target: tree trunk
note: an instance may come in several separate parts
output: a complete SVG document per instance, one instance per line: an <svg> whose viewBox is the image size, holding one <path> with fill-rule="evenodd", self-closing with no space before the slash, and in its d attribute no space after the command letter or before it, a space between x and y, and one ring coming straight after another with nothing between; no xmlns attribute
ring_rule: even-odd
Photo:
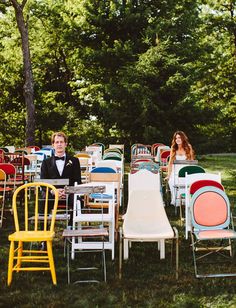
<svg viewBox="0 0 236 308"><path fill-rule="evenodd" d="M23 0L21 5L15 0L10 0L15 10L15 14L18 28L21 36L22 45L23 61L24 83L23 92L25 100L26 108L26 119L25 140L26 146L35 144L35 116L34 93L34 89L33 76L31 62L29 43L28 28L27 23L24 18L23 11L27 0Z"/></svg>

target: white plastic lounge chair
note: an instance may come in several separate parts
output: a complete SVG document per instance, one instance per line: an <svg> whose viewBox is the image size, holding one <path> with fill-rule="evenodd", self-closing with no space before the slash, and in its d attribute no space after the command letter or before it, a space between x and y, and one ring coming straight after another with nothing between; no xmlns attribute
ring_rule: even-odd
<svg viewBox="0 0 236 308"><path fill-rule="evenodd" d="M155 174L150 171L146 169L142 169L137 172L133 174L129 174L128 180L128 184L129 196L131 192L135 190L155 190L160 191L160 177L159 173L157 174Z"/></svg>
<svg viewBox="0 0 236 308"><path fill-rule="evenodd" d="M135 190L130 193L127 211L124 218L123 228L120 235L121 242L120 243L120 275L121 277L122 261L122 238L123 240L123 245L124 259L128 259L129 253L129 244L132 242L158 242L160 251L160 257L161 259L165 258L165 240L168 239L176 240L176 278L178 278L178 234L177 229L171 227L163 205L163 200L159 188L155 190Z"/></svg>

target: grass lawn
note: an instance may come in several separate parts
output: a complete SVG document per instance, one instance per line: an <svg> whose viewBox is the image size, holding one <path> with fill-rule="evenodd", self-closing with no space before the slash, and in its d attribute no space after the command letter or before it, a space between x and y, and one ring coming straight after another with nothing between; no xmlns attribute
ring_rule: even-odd
<svg viewBox="0 0 236 308"><path fill-rule="evenodd" d="M117 244L115 261L111 261L111 254L107 252L107 283L67 285L66 259L63 254L63 243L61 238L62 226L57 227L57 237L53 244L58 283L56 287L52 285L50 274L46 272L13 273L13 285L6 287L9 243L7 237L13 230L13 220L9 214L0 233L0 307L129 307L227 307L236 307L236 278L217 278L195 279L190 241L184 239L184 229L180 225L178 218L170 205L166 209L170 222L178 228L180 235L180 273L178 282L175 278L174 268L171 264L171 245L166 245L166 260L160 260L156 243L137 243L132 246L129 260L123 263L123 276L121 280L118 279L118 246ZM235 208L236 202L236 156L206 156L199 157L199 165L203 166L207 171L221 172L226 191L230 198L234 216L236 216ZM92 255L82 257L81 262L92 261ZM235 256L232 266L236 272ZM214 268L217 265L210 265ZM125 208L121 210L125 212Z"/></svg>

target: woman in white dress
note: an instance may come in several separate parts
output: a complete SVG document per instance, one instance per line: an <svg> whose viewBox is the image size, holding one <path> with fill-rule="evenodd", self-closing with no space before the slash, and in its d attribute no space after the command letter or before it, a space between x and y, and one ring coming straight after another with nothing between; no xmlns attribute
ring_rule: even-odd
<svg viewBox="0 0 236 308"><path fill-rule="evenodd" d="M172 205L176 205L175 194L174 186L175 182L175 176L178 175L178 172L182 165L176 165L174 169L173 166L173 162L176 160L193 160L194 158L194 152L190 143L189 142L188 138L185 133L181 131L178 131L174 133L171 146L170 159L168 165L168 171L166 179L168 182L171 194L171 203Z"/></svg>

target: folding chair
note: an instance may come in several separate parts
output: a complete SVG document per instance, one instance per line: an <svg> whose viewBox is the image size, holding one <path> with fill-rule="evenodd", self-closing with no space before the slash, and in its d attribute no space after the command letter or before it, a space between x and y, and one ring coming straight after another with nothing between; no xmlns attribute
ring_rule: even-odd
<svg viewBox="0 0 236 308"><path fill-rule="evenodd" d="M81 252L90 252L88 253L101 252L102 254L102 264L103 280L106 281L106 266L105 249L108 247L105 247L106 239L109 235L109 234L106 228L104 228L104 221L108 222L111 218L109 213L104 213L104 208L96 209L82 208L81 205L80 196L86 194L96 192L103 193L105 190L105 186L96 184L86 183L87 184L76 185L73 187L67 187L66 189L67 193L73 190L74 196L73 221L73 226L72 230L65 229L62 236L66 239L67 255L67 262L68 284L71 282L71 264L70 257L73 261L75 258L75 254ZM91 282L100 282L96 279L88 279L84 280L81 278L74 283ZM93 266L91 267L80 267L76 269L80 270L94 270L99 268Z"/></svg>
<svg viewBox="0 0 236 308"><path fill-rule="evenodd" d="M5 198L5 202L7 199L11 200L11 198L17 186L16 181L16 169L14 165L9 163L0 163L0 169L4 171L6 175L6 181Z"/></svg>
<svg viewBox="0 0 236 308"><path fill-rule="evenodd" d="M214 256L213 260L214 264L217 260L217 255L226 258L232 258L232 240L236 238L236 233L234 230L232 220L232 216L230 212L230 205L229 200L225 192L217 187L207 186L197 190L192 197L190 204L191 218L191 222L192 226L191 235L192 248L195 274L196 278L209 277L223 277L236 276L236 273L231 272L217 273L209 273L211 268L209 261L207 264L208 273L203 273L199 274L199 269L200 261L207 257L209 258ZM229 252L228 256L225 252ZM203 262L200 263L203 267Z"/></svg>
<svg viewBox="0 0 236 308"><path fill-rule="evenodd" d="M182 218L182 214L181 199L181 193L184 193L185 183L185 178L186 174L192 174L201 173L205 173L205 171L201 166L195 165L190 165L190 161L188 166L187 164L179 169L177 177L174 178L175 182L174 186L175 204L175 210L179 205L180 209L180 215ZM187 163L189 162L187 161L186 161Z"/></svg>
<svg viewBox="0 0 236 308"><path fill-rule="evenodd" d="M111 231L109 233L112 250L112 259L114 259L114 229L115 231L115 237L117 240L119 230L118 226L119 220L120 196L121 173L98 173L93 170L90 174L90 179L88 185L90 182L94 183L106 185L106 194L91 194L85 197L85 206L92 208L106 208L110 210L110 201L112 201L114 213L114 220L109 223L109 227ZM95 169L100 169L99 167Z"/></svg>
<svg viewBox="0 0 236 308"><path fill-rule="evenodd" d="M104 277L104 281L106 281L106 273L105 250L112 250L112 258L114 258L114 200L109 200L109 204L108 209L102 208L102 207L94 209L83 207L82 209L80 196L93 193L99 193L104 194L107 186L102 183L92 182L94 183L89 183L66 187L66 193L74 193L73 223L73 227L72 230L64 230L63 235L66 240L67 250L68 283L70 283L70 259L69 252L71 249L71 259L74 260L77 252L102 252L102 265ZM99 282L96 280L80 280L78 282ZM93 267L89 267L87 268L81 268L85 270L96 269ZM109 230L104 226L107 222L109 225Z"/></svg>
<svg viewBox="0 0 236 308"><path fill-rule="evenodd" d="M197 173L195 174L186 174L185 177L185 190L184 197L182 193L181 195L181 199L184 198L185 202L185 238L188 239L188 234L191 230L190 215L190 201L193 194L200 188L206 186L212 186L217 187L223 190L225 190L224 189L221 183L221 174L205 173ZM182 211L180 211L180 213L181 225L183 219L182 215ZM181 203L182 205L182 200Z"/></svg>

